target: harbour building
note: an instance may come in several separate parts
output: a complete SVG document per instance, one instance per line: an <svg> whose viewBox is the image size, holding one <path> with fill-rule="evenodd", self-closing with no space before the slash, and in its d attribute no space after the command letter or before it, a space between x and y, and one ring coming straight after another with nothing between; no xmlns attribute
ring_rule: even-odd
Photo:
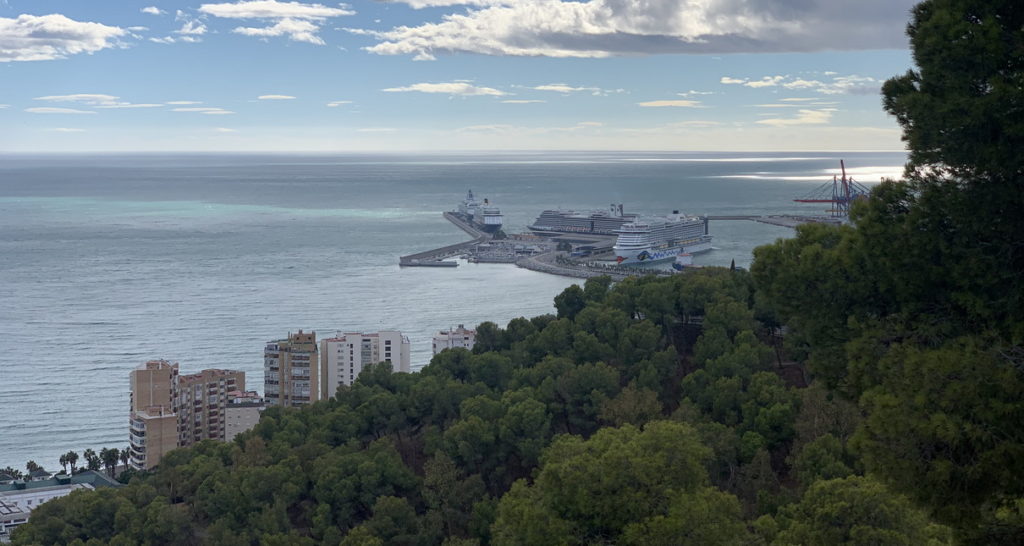
<svg viewBox="0 0 1024 546"><path fill-rule="evenodd" d="M179 364L163 360L151 360L141 365L130 373L131 407L129 423L130 465L137 469L150 469L157 465L165 454L172 449L189 446L205 439L225 440L225 412L229 401L228 392L245 389L245 374L241 371L216 369L209 369L193 374L179 375Z"/></svg>
<svg viewBox="0 0 1024 546"><path fill-rule="evenodd" d="M466 329L463 324L459 324L457 328L451 328L439 332L433 337L432 346L432 351L434 355L446 349L457 348L464 348L471 351L475 343L475 338L476 334L475 330Z"/></svg>
<svg viewBox="0 0 1024 546"><path fill-rule="evenodd" d="M264 355L264 393L267 406L297 407L309 404L318 400L320 396L319 379L319 356L315 332L304 332L300 330L294 334L290 333L286 339L266 343Z"/></svg>
<svg viewBox="0 0 1024 546"><path fill-rule="evenodd" d="M410 339L398 331L388 330L375 333L340 333L335 337L321 340L320 360L321 374L323 379L321 397L325 399L332 397L340 385L351 386L366 365L384 362L390 363L394 371L407 373L411 371L410 358Z"/></svg>

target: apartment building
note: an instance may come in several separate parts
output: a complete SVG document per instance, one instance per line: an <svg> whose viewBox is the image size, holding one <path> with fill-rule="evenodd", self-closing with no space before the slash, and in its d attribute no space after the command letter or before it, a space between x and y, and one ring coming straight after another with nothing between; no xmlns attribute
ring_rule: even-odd
<svg viewBox="0 0 1024 546"><path fill-rule="evenodd" d="M150 469L157 465L165 454L174 448L188 446L206 439L225 440L225 409L228 403L227 392L245 389L245 375L242 371L210 369L194 374L179 375L179 364L164 360L152 360L141 365L130 373L131 405L129 424L130 464L136 469Z"/></svg>
<svg viewBox="0 0 1024 546"><path fill-rule="evenodd" d="M434 355L446 349L461 347L471 351L475 343L475 338L476 334L475 330L466 329L463 324L459 324L457 328L451 328L439 332L433 337L432 346L432 350Z"/></svg>
<svg viewBox="0 0 1024 546"><path fill-rule="evenodd" d="M229 402L228 393L234 391L245 390L245 373L240 371L216 369L207 369L195 374L179 375L176 393L176 406L179 412L178 444L183 447L207 439L225 441L225 411Z"/></svg>
<svg viewBox="0 0 1024 546"><path fill-rule="evenodd" d="M408 337L397 331L388 330L375 333L340 333L335 337L322 340L320 350L320 373L322 380L321 399L332 398L340 385L351 386L366 365L384 362L390 363L396 372L410 372L410 342Z"/></svg>
<svg viewBox="0 0 1024 546"><path fill-rule="evenodd" d="M225 409L225 422L224 437L225 441L232 441L239 434L255 427L259 420L261 412L266 408L265 400L255 391L234 391L228 393L228 403Z"/></svg>
<svg viewBox="0 0 1024 546"><path fill-rule="evenodd" d="M130 417L129 422L130 464L137 469L148 469L157 465L164 454L178 446L178 416L175 405L175 392L178 376L178 363L172 363L166 360L151 360L141 365L130 373Z"/></svg>
<svg viewBox="0 0 1024 546"><path fill-rule="evenodd" d="M301 329L295 334L289 334L286 339L266 343L264 354L264 393L267 406L297 407L317 401L320 397L319 356L315 332L305 333Z"/></svg>

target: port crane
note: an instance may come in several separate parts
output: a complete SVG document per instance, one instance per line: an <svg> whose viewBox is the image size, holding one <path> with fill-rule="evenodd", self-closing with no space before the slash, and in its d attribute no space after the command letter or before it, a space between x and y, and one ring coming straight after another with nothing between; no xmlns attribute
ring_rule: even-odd
<svg viewBox="0 0 1024 546"><path fill-rule="evenodd" d="M847 176L844 162L840 159L841 171L841 177L833 174L833 181L824 184L816 188L803 197L794 199L795 202L806 203L832 203L832 208L827 211L832 217L843 218L848 217L851 203L858 199L867 197L871 190Z"/></svg>

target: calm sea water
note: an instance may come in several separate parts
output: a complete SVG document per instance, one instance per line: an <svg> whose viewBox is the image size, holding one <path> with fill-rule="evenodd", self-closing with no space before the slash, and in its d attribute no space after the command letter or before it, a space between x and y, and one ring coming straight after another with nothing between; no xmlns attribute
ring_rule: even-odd
<svg viewBox="0 0 1024 546"><path fill-rule="evenodd" d="M128 373L136 365L157 357L179 362L184 373L215 367L245 370L249 387L262 390L262 344L302 328L323 335L341 331L399 329L411 337L414 369L430 361L430 337L437 329L553 312L552 298L574 280L519 269L510 265L463 265L455 269L398 268L398 256L464 240L466 236L443 219L440 211L451 210L470 188L502 207L508 232L522 230L543 208L602 208L622 202L627 211L650 213L737 214L820 213L822 206L792 203L829 179L843 156L860 182L877 182L880 176L898 176L906 156L892 153L794 154L519 153L430 156L353 155L333 156L262 155L0 156L0 465L21 468L30 458L54 470L61 452L127 446ZM791 230L750 222L713 222L715 250L697 257L696 263L748 266L752 248L792 234Z"/></svg>

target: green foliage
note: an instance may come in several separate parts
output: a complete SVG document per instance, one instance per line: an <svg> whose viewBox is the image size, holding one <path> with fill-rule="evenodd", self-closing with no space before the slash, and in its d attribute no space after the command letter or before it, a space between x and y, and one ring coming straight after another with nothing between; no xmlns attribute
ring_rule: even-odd
<svg viewBox="0 0 1024 546"><path fill-rule="evenodd" d="M781 529L772 544L777 545L828 544L833 545L931 545L952 544L948 529L933 524L905 498L890 492L881 484L865 477L851 477L841 479L818 481L811 486L800 502L785 509L779 521Z"/></svg>

